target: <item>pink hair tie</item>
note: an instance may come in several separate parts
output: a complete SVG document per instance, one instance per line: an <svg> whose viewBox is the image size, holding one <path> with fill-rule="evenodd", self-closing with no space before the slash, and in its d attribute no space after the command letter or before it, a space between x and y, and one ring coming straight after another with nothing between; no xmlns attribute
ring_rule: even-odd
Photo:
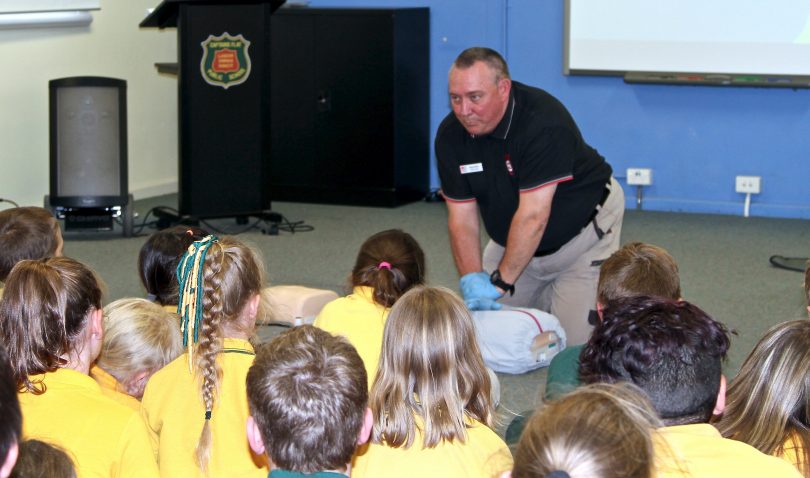
<svg viewBox="0 0 810 478"><path fill-rule="evenodd" d="M386 269L391 270L391 264L387 262L383 261L377 265L378 270L381 269L385 268Z"/></svg>

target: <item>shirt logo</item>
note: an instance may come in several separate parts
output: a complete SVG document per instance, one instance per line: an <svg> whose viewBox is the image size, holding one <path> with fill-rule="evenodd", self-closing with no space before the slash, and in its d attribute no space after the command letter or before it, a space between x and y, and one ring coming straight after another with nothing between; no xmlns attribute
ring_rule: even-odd
<svg viewBox="0 0 810 478"><path fill-rule="evenodd" d="M515 177L513 176L515 176L512 164L510 158L511 160L509 153L506 153L504 159L507 171L508 171L509 176Z"/></svg>
<svg viewBox="0 0 810 478"><path fill-rule="evenodd" d="M481 172L483 171L483 167L482 163L475 163L471 164L465 164L460 166L460 170L461 174L467 174Z"/></svg>

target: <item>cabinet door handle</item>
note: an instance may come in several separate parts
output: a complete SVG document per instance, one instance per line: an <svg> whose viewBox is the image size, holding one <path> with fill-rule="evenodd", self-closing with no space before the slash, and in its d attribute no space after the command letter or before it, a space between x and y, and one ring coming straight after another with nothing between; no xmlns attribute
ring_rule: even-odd
<svg viewBox="0 0 810 478"><path fill-rule="evenodd" d="M331 98L328 91L324 90L320 90L318 94L317 99L317 110L320 112L326 112L331 110Z"/></svg>

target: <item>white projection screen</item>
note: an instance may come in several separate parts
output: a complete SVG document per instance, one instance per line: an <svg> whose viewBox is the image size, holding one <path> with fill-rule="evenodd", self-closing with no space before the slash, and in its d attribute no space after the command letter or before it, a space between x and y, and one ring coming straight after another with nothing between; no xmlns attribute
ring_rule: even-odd
<svg viewBox="0 0 810 478"><path fill-rule="evenodd" d="M810 0L566 0L566 11L564 67L566 74L609 74L624 75L630 72L669 72L741 75L810 76Z"/></svg>

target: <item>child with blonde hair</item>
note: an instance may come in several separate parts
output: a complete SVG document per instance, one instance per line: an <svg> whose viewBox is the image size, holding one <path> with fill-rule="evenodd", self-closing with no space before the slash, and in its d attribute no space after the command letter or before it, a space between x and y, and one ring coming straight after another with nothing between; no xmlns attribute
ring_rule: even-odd
<svg viewBox="0 0 810 478"><path fill-rule="evenodd" d="M352 470L352 477L373 477L384 476L390 478L420 476L464 477L491 477L511 467L511 456L503 440L491 429L493 408L490 392L490 379L477 344L472 319L463 301L447 288L418 286L403 295L393 306L385 326L380 363L371 389L370 404L374 420L371 445L356 454Z"/></svg>
<svg viewBox="0 0 810 478"><path fill-rule="evenodd" d="M177 314L169 312L157 304L141 298L128 298L115 301L104 308L104 325L105 333L100 355L95 364L90 370L90 374L99 384L105 394L137 411L148 379L157 371L182 354L182 338Z"/></svg>
<svg viewBox="0 0 810 478"><path fill-rule="evenodd" d="M90 366L99 355L104 335L101 303L102 287L96 275L84 265L72 259L60 257L21 261L12 270L7 280L3 299L0 303L0 341L6 344L24 418L22 438L43 440L64 449L74 458L78 475L86 477L145 477L158 476L158 471L143 422L137 413L104 395L99 386L89 375Z"/></svg>
<svg viewBox="0 0 810 478"><path fill-rule="evenodd" d="M425 279L425 266L424 253L416 240L409 234L397 229L391 229L374 234L362 244L350 276L351 294L328 303L317 316L313 325L334 334L344 336L357 350L365 365L370 384L377 369L385 324L390 309L398 299L412 287L423 283Z"/></svg>
<svg viewBox="0 0 810 478"><path fill-rule="evenodd" d="M744 442L767 454L780 457L792 463L806 478L810 476L810 320L802 319L779 324L771 328L757 344L746 359L728 389L724 413L715 425L726 438Z"/></svg>
<svg viewBox="0 0 810 478"><path fill-rule="evenodd" d="M249 247L233 238L208 236L191 245L178 266L180 293L181 329L186 352L151 377L143 396L141 413L149 429L162 476L183 477L207 476L222 477L231 476L265 478L269 471L265 457L252 453L245 437L245 424L249 414L245 383L246 376L256 354L249 340L253 334L260 304L260 295L263 285L263 267L256 253Z"/></svg>
<svg viewBox="0 0 810 478"><path fill-rule="evenodd" d="M503 478L622 478L649 478L654 476L654 451L652 433L660 424L655 412L641 390L629 383L587 385L543 406L529 420L515 451L515 463L511 474L505 474Z"/></svg>

